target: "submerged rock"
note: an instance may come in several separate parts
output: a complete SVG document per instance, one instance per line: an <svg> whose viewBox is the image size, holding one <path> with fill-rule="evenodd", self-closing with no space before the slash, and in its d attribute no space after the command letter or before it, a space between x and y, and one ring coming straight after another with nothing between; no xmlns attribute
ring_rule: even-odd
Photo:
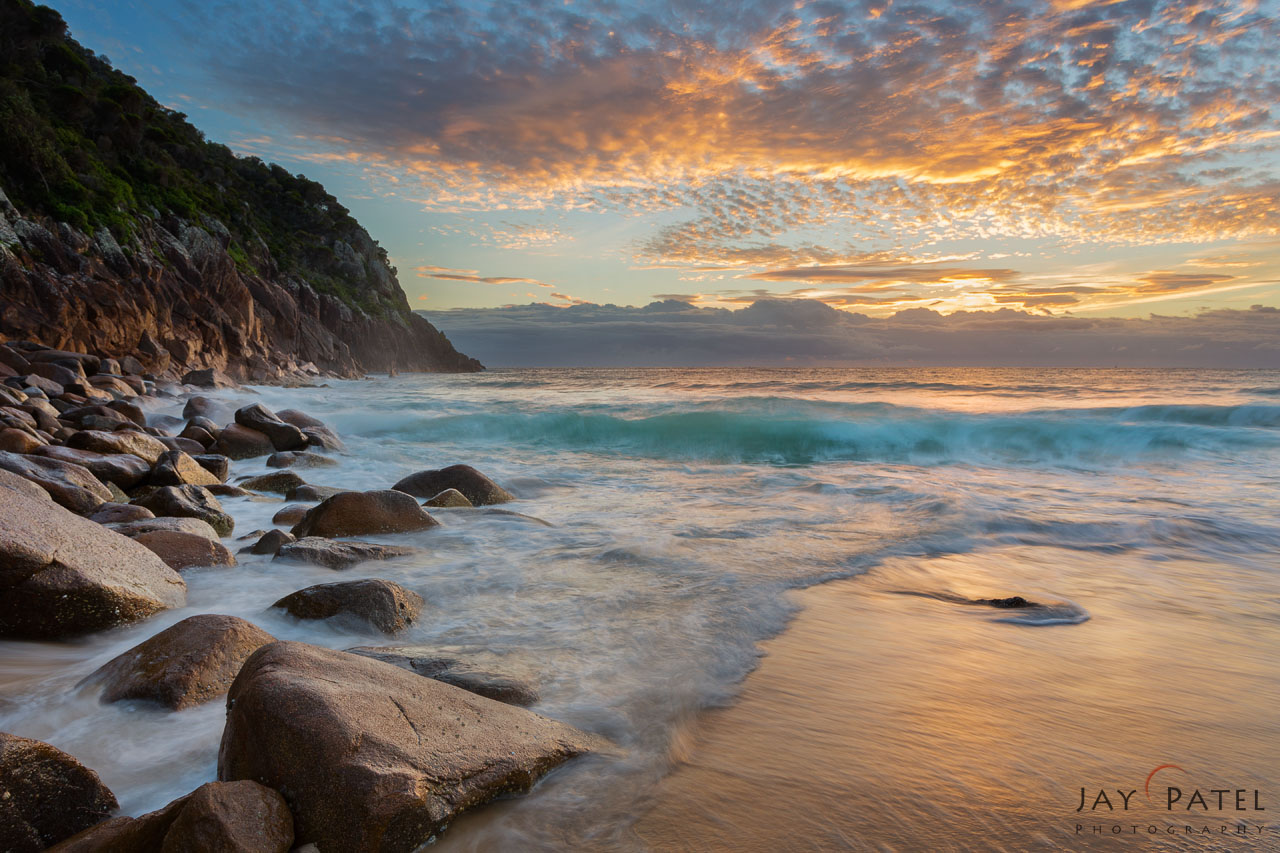
<svg viewBox="0 0 1280 853"><path fill-rule="evenodd" d="M396 665L425 677L432 678L493 700L513 705L526 706L536 703L539 699L538 691L527 683L511 677L475 668L464 662L453 658L415 655L412 649L393 647L356 647L346 651Z"/></svg>
<svg viewBox="0 0 1280 853"><path fill-rule="evenodd" d="M0 630L0 636L27 637L59 637L72 636L144 619L162 610L185 604L186 586L181 577L145 547L101 525L79 517L48 502L35 500L14 491L7 491L0 519Z"/></svg>
<svg viewBox="0 0 1280 853"><path fill-rule="evenodd" d="M248 550L253 554L264 555L276 555L282 547L294 542L295 538L289 533L278 529L274 529L264 533Z"/></svg>
<svg viewBox="0 0 1280 853"><path fill-rule="evenodd" d="M90 828L52 849L58 853L229 853L287 853L293 846L294 836L292 815L284 798L276 791L249 779L233 782L210 782L160 809L137 818L119 817Z"/></svg>
<svg viewBox="0 0 1280 853"><path fill-rule="evenodd" d="M317 585L300 590L277 601L272 606L284 609L296 618L312 620L339 617L343 622L363 624L389 634L399 633L417 618L424 602L421 596L389 581L378 579L367 579L354 581Z"/></svg>
<svg viewBox="0 0 1280 853"><path fill-rule="evenodd" d="M297 844L315 843L320 850L376 850L380 853L409 853L428 841L459 813L510 792L527 790L542 774L569 759L605 745L602 740L564 724L484 698L379 661L299 643L279 642L260 648L243 666L228 695L228 717L219 754L219 779L253 779L285 793L294 815Z"/></svg>
<svg viewBox="0 0 1280 853"><path fill-rule="evenodd" d="M141 700L154 702L175 711L205 703L226 693L244 661L260 647L274 641L274 637L251 623L232 616L205 614L187 618L121 654L84 679L82 685L102 685L101 702L108 703L124 700Z"/></svg>
<svg viewBox="0 0 1280 853"><path fill-rule="evenodd" d="M265 463L269 467L277 468L298 467L326 467L335 466L339 463L330 457L307 451L283 451L272 454Z"/></svg>
<svg viewBox="0 0 1280 853"><path fill-rule="evenodd" d="M421 498L431 498L448 489L453 489L464 495L471 504L477 506L509 502L515 500L514 496L476 469L468 465L454 465L442 469L422 471L407 476L394 485L393 489Z"/></svg>
<svg viewBox="0 0 1280 853"><path fill-rule="evenodd" d="M474 505L458 490L451 488L443 491L424 502L423 507L444 508L470 508Z"/></svg>
<svg viewBox="0 0 1280 853"><path fill-rule="evenodd" d="M310 484L303 484L290 489L286 495L286 499L292 501L321 501L339 494L344 494L350 490L337 487L321 486Z"/></svg>
<svg viewBox="0 0 1280 853"><path fill-rule="evenodd" d="M406 532L428 529L439 524L432 516L421 508L413 498L399 491L382 490L363 492L344 492L328 498L318 505L310 509L291 531L298 538L310 536L335 537Z"/></svg>
<svg viewBox="0 0 1280 853"><path fill-rule="evenodd" d="M414 554L417 549L354 541L338 541L321 537L310 536L295 540L292 535L277 531L282 536L289 536L289 542L280 544L275 552L277 559L314 564L337 570L347 569L360 563L377 560L384 560ZM254 553L265 553L259 550Z"/></svg>
<svg viewBox="0 0 1280 853"><path fill-rule="evenodd" d="M197 518L205 521L221 535L230 535L234 528L234 519L224 511L217 499L205 487L194 485L161 487L142 497L136 499L131 503L145 507L158 516L167 516Z"/></svg>
<svg viewBox="0 0 1280 853"><path fill-rule="evenodd" d="M115 797L95 773L67 754L46 743L0 732L0 849L10 853L37 853L66 838L105 819L118 805Z"/></svg>

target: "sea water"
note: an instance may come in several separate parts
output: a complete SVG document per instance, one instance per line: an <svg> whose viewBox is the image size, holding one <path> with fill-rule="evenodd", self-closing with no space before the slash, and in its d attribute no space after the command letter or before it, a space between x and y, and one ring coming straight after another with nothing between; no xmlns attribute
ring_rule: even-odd
<svg viewBox="0 0 1280 853"><path fill-rule="evenodd" d="M224 711L221 701L173 714L133 701L104 706L79 680L119 653L193 613L225 613L246 618L278 637L334 647L410 645L529 681L542 695L534 710L604 735L621 747L616 754L576 761L550 775L530 796L481 810L445 833L440 849L716 849L713 836L657 843L665 832L636 832L635 820L654 811L696 743L707 710L732 705L761 658L762 642L784 630L800 606L793 591L844 578L846 602L827 615L838 624L900 612L928 622L941 636L913 646L907 622L892 622L895 664L937 665L978 619L984 648L1037 645L1036 653L1069 664L1067 638L1139 636L1144 623L1186 627L1161 633L1164 660L1234 657L1214 691L1248 690L1267 707L1280 706L1276 666L1280 604L1280 371L813 369L557 369L330 381L318 388L255 387L215 393L231 407L251 402L302 410L334 426L348 446L335 467L298 469L309 482L355 489L387 488L410 472L465 462L484 471L519 497L509 508L531 518L473 510L436 510L442 528L371 540L418 547L415 555L338 572L243 554L237 568L188 571L188 605L136 625L64 643L4 642L0 668L0 730L49 741L99 772L130 815L152 810L214 777ZM291 618L269 605L303 586L362 577L392 579L426 598L421 620L395 639ZM842 647L845 686L885 679L886 650ZM224 499L236 522L234 537L269 527L278 499ZM1016 595L1042 607L1004 610L968 602ZM826 734L795 717L794 743L821 744ZM267 471L259 460L235 463L233 478ZM807 649L813 678L823 673L823 648ZM1261 730L1263 753L1276 755L1275 726ZM893 843L850 840L849 848L910 849ZM793 695L764 715L773 720L806 697ZM998 663L986 662L973 678L1002 679ZM180 400L154 406L151 417L180 413ZM858 821L832 808L818 823ZM847 779L872 784L871 773L849 769ZM1070 849L1069 838L1049 838L1045 849ZM1012 784L1037 771L1010 766ZM697 787L683 798L699 811ZM929 843L946 850L945 831Z"/></svg>

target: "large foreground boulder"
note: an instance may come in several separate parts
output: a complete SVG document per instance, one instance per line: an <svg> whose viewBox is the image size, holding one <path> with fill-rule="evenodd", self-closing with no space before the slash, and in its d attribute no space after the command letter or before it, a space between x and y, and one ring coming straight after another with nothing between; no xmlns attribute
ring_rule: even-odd
<svg viewBox="0 0 1280 853"><path fill-rule="evenodd" d="M407 476L394 485L393 489L421 498L433 498L448 489L453 489L462 494L474 506L503 503L515 500L514 496L476 469L468 465L454 465L442 469L422 471Z"/></svg>
<svg viewBox="0 0 1280 853"><path fill-rule="evenodd" d="M306 537L293 541L291 534L288 542L280 541L271 552L276 555L276 559L308 563L336 570L343 570L364 562L390 559L415 553L415 549L397 546L388 546L356 541L340 541L317 537Z"/></svg>
<svg viewBox="0 0 1280 853"><path fill-rule="evenodd" d="M0 496L5 506L0 515L0 636L29 637L62 637L90 632L143 619L165 609L184 605L187 590L182 578L147 548L101 525L79 517L59 507L6 489Z"/></svg>
<svg viewBox="0 0 1280 853"><path fill-rule="evenodd" d="M54 501L73 512L84 515L92 512L104 503L112 500L113 494L109 488L80 465L37 456L28 456L0 451L0 468L25 479L43 488Z"/></svg>
<svg viewBox="0 0 1280 853"><path fill-rule="evenodd" d="M206 522L221 535L230 535L234 528L234 519L225 511L215 496L204 487L195 485L161 487L140 498L135 499L132 503L147 508L157 516L196 518Z"/></svg>
<svg viewBox="0 0 1280 853"><path fill-rule="evenodd" d="M108 703L124 700L151 701L173 710L180 710L207 702L226 693L244 661L260 647L274 641L271 635L249 622L233 616L206 614L185 619L116 657L89 676L81 683L104 686L101 701Z"/></svg>
<svg viewBox="0 0 1280 853"><path fill-rule="evenodd" d="M52 848L51 853L164 853L284 853L291 849L294 837L292 816L284 799L278 792L252 781L211 782L155 811L136 818L119 817L97 825Z"/></svg>
<svg viewBox="0 0 1280 853"><path fill-rule="evenodd" d="M336 618L359 627L371 627L388 634L400 633L419 616L424 601L421 596L392 582L379 579L361 580L317 585L297 591L275 602L273 607L281 608L300 619L323 619Z"/></svg>
<svg viewBox="0 0 1280 853"><path fill-rule="evenodd" d="M311 508L291 532L298 538L310 536L334 537L407 532L426 529L440 524L431 515L421 508L413 498L401 491L389 490L363 492L343 492L328 498L315 507Z"/></svg>
<svg viewBox="0 0 1280 853"><path fill-rule="evenodd" d="M218 772L220 780L253 779L284 793L294 815L297 844L315 843L321 850L408 853L426 842L459 813L509 792L527 790L541 775L570 758L604 745L600 739L564 724L484 698L378 661L300 643L278 642L261 648L247 661L229 691L227 721L220 750Z"/></svg>
<svg viewBox="0 0 1280 853"><path fill-rule="evenodd" d="M83 766L71 756L46 743L0 732L0 849L8 853L36 853L106 818L117 806L116 798L93 771Z"/></svg>

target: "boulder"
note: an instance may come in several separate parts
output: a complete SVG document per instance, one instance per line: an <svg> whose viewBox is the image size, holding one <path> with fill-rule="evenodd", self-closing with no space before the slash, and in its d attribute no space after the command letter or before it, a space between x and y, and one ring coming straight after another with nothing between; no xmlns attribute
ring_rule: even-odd
<svg viewBox="0 0 1280 853"><path fill-rule="evenodd" d="M152 532L142 533L132 537L137 542L150 550L158 556L171 568L177 571L198 567L231 566L237 565L233 553L219 542L202 535L183 531L157 530Z"/></svg>
<svg viewBox="0 0 1280 853"><path fill-rule="evenodd" d="M287 853L293 846L294 834L292 814L280 793L251 780L233 782L210 782L159 810L135 818L121 817L108 820L78 834L52 849L51 853L229 853Z"/></svg>
<svg viewBox="0 0 1280 853"><path fill-rule="evenodd" d="M295 540L290 534L290 542L280 544L274 552L276 559L314 564L337 570L347 569L360 563L409 555L415 553L416 549L354 541L338 541L321 537L310 536Z"/></svg>
<svg viewBox="0 0 1280 853"><path fill-rule="evenodd" d="M113 495L109 488L82 466L39 456L29 456L0 451L0 468L24 478L44 489L57 503L79 514L87 514L97 509L102 503L112 500Z"/></svg>
<svg viewBox="0 0 1280 853"><path fill-rule="evenodd" d="M169 517L157 518L153 516L151 518L141 519L118 523L111 523L111 528L122 535L133 538L153 532L180 532L201 536L212 541L218 541L218 534L207 522L197 518L183 517ZM145 509L140 507L134 507L138 509Z"/></svg>
<svg viewBox="0 0 1280 853"><path fill-rule="evenodd" d="M213 368L188 371L182 378L182 383L204 388L224 389L237 387L237 383L220 370Z"/></svg>
<svg viewBox="0 0 1280 853"><path fill-rule="evenodd" d="M114 400L106 404L107 408L124 415L135 424L140 427L147 426L145 413L140 406L126 399ZM128 393L132 393L133 389L131 387Z"/></svg>
<svg viewBox="0 0 1280 853"><path fill-rule="evenodd" d="M335 537L406 532L428 529L439 524L433 517L419 506L415 500L402 492L388 490L362 492L344 492L328 498L308 511L303 518L291 531L298 538L310 536Z"/></svg>
<svg viewBox="0 0 1280 853"><path fill-rule="evenodd" d="M295 538L290 533L276 529L265 532L249 549L250 553L261 555L276 555L282 547L294 542Z"/></svg>
<svg viewBox="0 0 1280 853"><path fill-rule="evenodd" d="M204 453L206 449L205 445L192 439L175 436L161 435L156 438L170 451L177 450L191 455L195 455Z"/></svg>
<svg viewBox="0 0 1280 853"><path fill-rule="evenodd" d="M224 483L207 486L206 488L213 494L218 497L241 497L254 498L255 494L238 486Z"/></svg>
<svg viewBox="0 0 1280 853"><path fill-rule="evenodd" d="M322 486L311 484L303 484L290 489L286 494L286 499L292 501L320 501L350 491L339 487Z"/></svg>
<svg viewBox="0 0 1280 853"><path fill-rule="evenodd" d="M275 602L272 606L284 609L296 618L312 620L338 617L343 622L363 627L371 627L388 634L400 633L417 618L424 602L420 596L392 582L379 579L365 579L354 581L315 585L293 593Z"/></svg>
<svg viewBox="0 0 1280 853"><path fill-rule="evenodd" d="M127 429L108 432L97 430L84 430L76 433L67 441L67 445L73 448L94 451L105 454L131 454L141 458L153 466L168 449L165 445L155 437L139 431Z"/></svg>
<svg viewBox="0 0 1280 853"><path fill-rule="evenodd" d="M308 511L307 507L299 505L287 505L275 513L272 518L272 523L282 525L294 525L301 521Z"/></svg>
<svg viewBox="0 0 1280 853"><path fill-rule="evenodd" d="M220 454L234 460L252 458L271 454L275 449L269 437L260 431L246 427L234 422L221 430L217 440L209 449L214 453Z"/></svg>
<svg viewBox="0 0 1280 853"><path fill-rule="evenodd" d="M186 427L191 428L197 428L207 433L215 438L220 434L221 429L217 423L212 419L203 415L193 415L187 422Z"/></svg>
<svg viewBox="0 0 1280 853"><path fill-rule="evenodd" d="M31 363L31 375L42 377L64 387L79 383L82 377L72 370L60 364L48 362L44 363Z"/></svg>
<svg viewBox="0 0 1280 853"><path fill-rule="evenodd" d="M235 414L235 422L247 428L256 430L268 436L276 451L283 451L298 449L307 446L307 436L297 427L280 420L277 416L263 405L257 403L238 409Z"/></svg>
<svg viewBox="0 0 1280 853"><path fill-rule="evenodd" d="M152 519L156 516L150 511L143 507L122 503L109 502L103 504L89 516L89 520L104 524L129 522Z"/></svg>
<svg viewBox="0 0 1280 853"><path fill-rule="evenodd" d="M224 511L218 500L205 487L194 485L160 487L142 497L134 499L132 503L149 509L157 516L196 518L207 522L221 535L229 535L234 528L234 519Z"/></svg>
<svg viewBox="0 0 1280 853"><path fill-rule="evenodd" d="M272 454L266 461L266 466L275 468L336 466L338 462L332 458L316 453L305 451L283 451Z"/></svg>
<svg viewBox="0 0 1280 853"><path fill-rule="evenodd" d="M22 454L32 454L46 443L32 434L23 429L11 428L0 429L0 451Z"/></svg>
<svg viewBox="0 0 1280 853"><path fill-rule="evenodd" d="M221 482L225 482L230 472L230 461L228 457L216 454L198 454L191 457Z"/></svg>
<svg viewBox="0 0 1280 853"><path fill-rule="evenodd" d="M71 756L46 743L0 732L0 849L10 853L36 853L103 820L118 807L117 799L93 771L85 767Z"/></svg>
<svg viewBox="0 0 1280 853"><path fill-rule="evenodd" d="M244 661L260 647L274 641L272 636L251 623L233 616L205 614L184 619L113 659L85 679L82 684L103 686L101 702L108 703L124 700L140 700L154 702L172 710L179 710L205 703L226 693Z"/></svg>
<svg viewBox="0 0 1280 853"><path fill-rule="evenodd" d="M285 422L300 428L307 437L309 446L319 447L323 449L339 451L345 449L343 444L335 432L322 422L300 411L288 409L277 412L276 416Z"/></svg>
<svg viewBox="0 0 1280 853"><path fill-rule="evenodd" d="M99 372L101 365L101 360L98 356L82 353L60 350L49 349L26 353L25 357L33 364L44 362L73 362L78 366L74 369L81 375L93 375Z"/></svg>
<svg viewBox="0 0 1280 853"><path fill-rule="evenodd" d="M474 506L459 490L450 488L443 491L424 502L423 507L442 508L469 508Z"/></svg>
<svg viewBox="0 0 1280 853"><path fill-rule="evenodd" d="M182 413L183 418L193 421L198 418L202 418L217 428L217 424L225 421L232 414L232 409L226 403L206 396L196 395L189 398L185 404ZM208 427L200 421L197 425Z"/></svg>
<svg viewBox="0 0 1280 853"><path fill-rule="evenodd" d="M9 367L18 375L29 373L30 369L30 362L23 354L12 348L6 345L0 345L0 364L4 364Z"/></svg>
<svg viewBox="0 0 1280 853"><path fill-rule="evenodd" d="M62 384L32 373L18 378L24 389L33 388L37 389L50 399L63 396L66 391Z"/></svg>
<svg viewBox="0 0 1280 853"><path fill-rule="evenodd" d="M246 662L228 694L228 717L219 754L219 779L253 779L285 793L295 820L296 844L314 843L321 850L376 850L382 853L404 853L418 849L460 813L506 793L527 790L544 773L573 757L603 746L603 740L564 724L484 698L379 661L299 643L279 642L261 648Z"/></svg>
<svg viewBox="0 0 1280 853"><path fill-rule="evenodd" d="M216 439L212 434L202 428L188 424L180 433L178 437L192 441L204 448L209 448L215 443Z"/></svg>
<svg viewBox="0 0 1280 853"><path fill-rule="evenodd" d="M243 480L238 484L243 488L261 492L270 492L285 494L301 485L305 485L305 481L296 473L289 471L279 471Z"/></svg>
<svg viewBox="0 0 1280 853"><path fill-rule="evenodd" d="M352 653L383 661L505 704L524 706L532 705L540 699L537 690L527 683L511 677L475 668L465 662L451 658L417 654L410 648L384 647L359 647L346 650Z"/></svg>
<svg viewBox="0 0 1280 853"><path fill-rule="evenodd" d="M394 485L393 489L421 498L432 498L447 489L453 489L465 496L472 505L477 506L509 502L516 498L473 467L466 465L454 465L442 469L421 471L404 478Z"/></svg>
<svg viewBox="0 0 1280 853"><path fill-rule="evenodd" d="M45 502L11 491L5 497L5 511L0 514L0 636L25 637L62 637L86 633L144 619L165 609L184 605L187 587L180 577L149 550L114 531Z"/></svg>
<svg viewBox="0 0 1280 853"><path fill-rule="evenodd" d="M46 502L53 501L48 492L35 483L0 467L0 488L15 492L35 501Z"/></svg>
<svg viewBox="0 0 1280 853"><path fill-rule="evenodd" d="M149 482L154 485L165 486L190 485L204 486L217 484L221 482L214 474L204 467L191 456L181 450L171 450L164 453L151 469Z"/></svg>
<svg viewBox="0 0 1280 853"><path fill-rule="evenodd" d="M101 453L89 450L82 450L56 445L47 445L36 449L35 455L81 466L104 483L113 483L123 489L128 489L137 485L149 476L151 467L143 458L127 453Z"/></svg>

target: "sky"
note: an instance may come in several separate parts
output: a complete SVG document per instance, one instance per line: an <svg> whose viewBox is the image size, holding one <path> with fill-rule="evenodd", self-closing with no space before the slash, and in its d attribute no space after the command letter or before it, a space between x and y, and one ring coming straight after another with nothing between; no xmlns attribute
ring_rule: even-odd
<svg viewBox="0 0 1280 853"><path fill-rule="evenodd" d="M1208 317L1280 304L1280 2L1162 2L1150 0L805 1L661 2L314 0L54 0L76 37L232 150L274 161L324 183L389 251L411 303L444 328L500 328L515 315L548 316L543 304L598 319L617 316L589 307L683 303L697 317L774 300L801 300L837 310L838 324L885 321L919 308L959 319L983 311L1100 322L1111 318Z"/></svg>

